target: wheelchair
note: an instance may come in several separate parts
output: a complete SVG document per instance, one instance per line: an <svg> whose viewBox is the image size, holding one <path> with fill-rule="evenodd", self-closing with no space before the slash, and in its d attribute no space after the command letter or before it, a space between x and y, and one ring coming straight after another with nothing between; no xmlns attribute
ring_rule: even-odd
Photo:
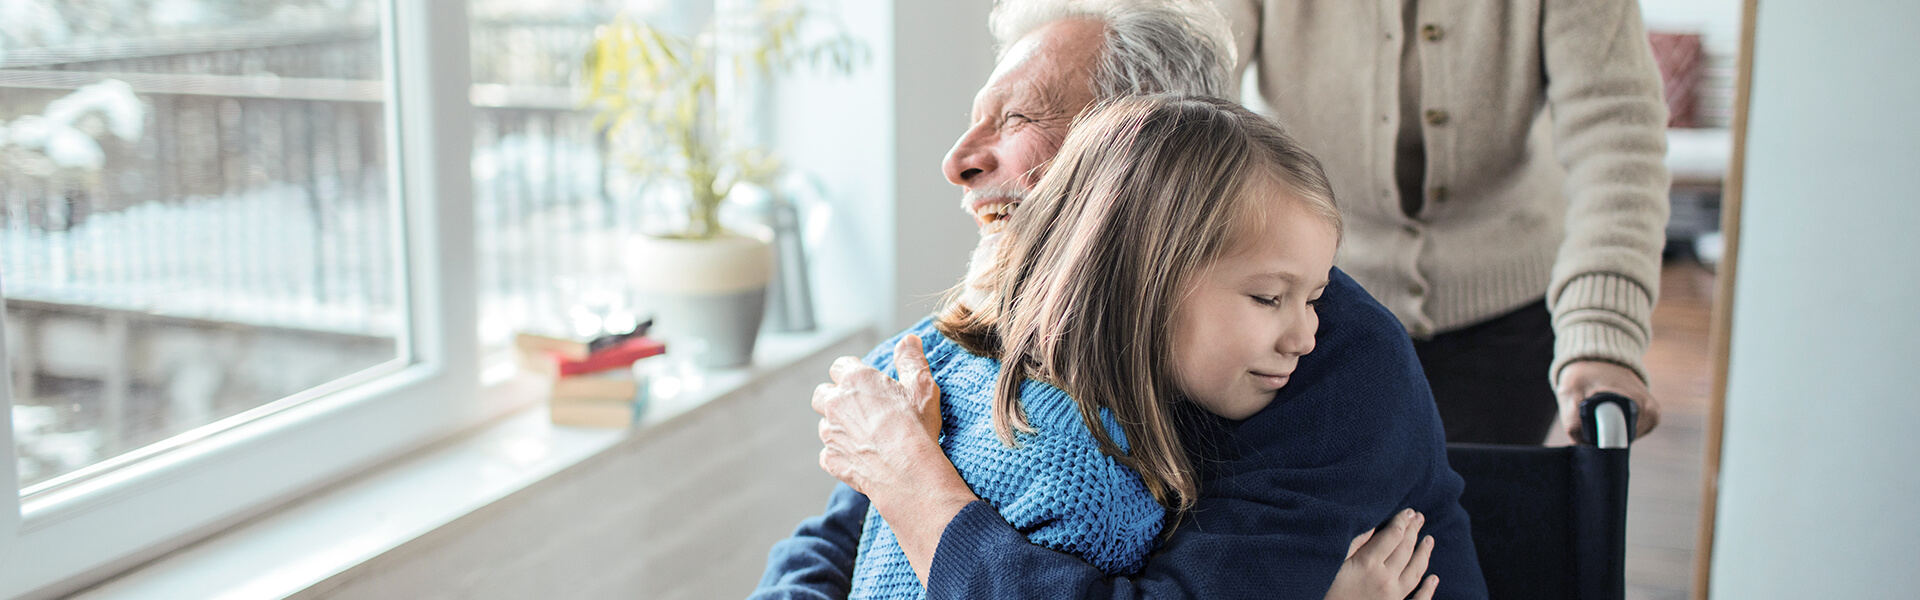
<svg viewBox="0 0 1920 600"><path fill-rule="evenodd" d="M1472 534L1491 600L1623 600L1629 455L1639 408L1626 397L1603 392L1585 400L1581 406L1586 443L1558 448L1469 444L1448 444L1449 465L1466 481L1460 503L1471 518Z"/></svg>

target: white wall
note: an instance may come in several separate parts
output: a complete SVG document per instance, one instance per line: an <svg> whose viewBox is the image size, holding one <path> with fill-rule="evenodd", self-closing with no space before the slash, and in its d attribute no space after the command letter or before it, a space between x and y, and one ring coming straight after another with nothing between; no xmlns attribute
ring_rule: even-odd
<svg viewBox="0 0 1920 600"><path fill-rule="evenodd" d="M1914 598L1920 530L1920 364L1920 244L1920 193L1914 175L1920 162L1920 115L1911 106L1920 93L1920 45L1913 42L1912 25L1920 22L1920 3L1904 0L1769 0L1759 5L1740 255L1735 296L1722 474L1712 572L1712 596L1725 599L1810 598Z"/></svg>
<svg viewBox="0 0 1920 600"><path fill-rule="evenodd" d="M874 52L874 60L852 78L799 78L783 83L776 101L776 146L795 166L819 174L844 202L816 263L816 296L823 312L873 317L883 330L894 331L931 312L935 299L964 275L967 258L977 239L972 221L959 210L959 190L944 180L939 161L965 128L972 98L992 70L993 55L985 20L992 0L841 0L830 3Z"/></svg>
<svg viewBox="0 0 1920 600"><path fill-rule="evenodd" d="M992 39L985 26L991 0L901 1L895 7L896 56L894 98L896 113L896 211L897 285L892 316L895 328L904 327L932 311L939 296L963 277L968 257L978 240L977 228L960 208L960 190L946 181L940 166L946 152L966 129L973 97L993 70Z"/></svg>
<svg viewBox="0 0 1920 600"><path fill-rule="evenodd" d="M883 307L890 306L894 283L891 244L894 175L891 89L893 84L892 0L844 0L813 3L831 11L869 50L869 60L849 76L802 73L782 79L773 94L773 144L791 167L819 178L833 213L803 215L809 218L825 217L826 233L812 248L813 288L817 311L823 319L868 319Z"/></svg>

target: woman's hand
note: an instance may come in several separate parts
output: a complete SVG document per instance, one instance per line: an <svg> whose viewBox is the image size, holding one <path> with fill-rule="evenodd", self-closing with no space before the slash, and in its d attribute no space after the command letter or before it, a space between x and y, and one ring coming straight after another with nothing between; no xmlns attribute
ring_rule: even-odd
<svg viewBox="0 0 1920 600"><path fill-rule="evenodd" d="M1601 392L1612 392L1626 397L1635 402L1639 409L1635 438L1646 435L1658 425L1660 418L1660 406L1648 387L1633 370L1609 362L1588 360L1571 362L1561 369L1559 388L1555 391L1560 405L1559 422L1571 439L1593 443L1585 439L1580 407L1583 400Z"/></svg>
<svg viewBox="0 0 1920 600"><path fill-rule="evenodd" d="M812 408L822 415L818 433L824 445L820 455L821 468L866 496L891 527L916 574L924 585L939 540L947 525L968 503L977 500L938 445L940 422L940 392L931 375L919 337L907 336L896 345L894 362L899 382L849 356L840 358L830 368L832 383L822 384L813 393Z"/></svg>
<svg viewBox="0 0 1920 600"><path fill-rule="evenodd" d="M1438 585L1438 576L1427 576L1423 579L1434 544L1432 536L1422 538L1417 534L1424 523L1424 516L1407 508L1393 518L1391 523L1379 530L1365 532L1353 540L1348 555L1325 598L1331 600L1403 600L1411 596L1416 600L1431 600Z"/></svg>

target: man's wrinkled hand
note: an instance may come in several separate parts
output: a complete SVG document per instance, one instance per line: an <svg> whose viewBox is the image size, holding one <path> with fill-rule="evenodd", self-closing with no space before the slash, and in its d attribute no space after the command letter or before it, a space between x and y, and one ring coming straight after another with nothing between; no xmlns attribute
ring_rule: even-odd
<svg viewBox="0 0 1920 600"><path fill-rule="evenodd" d="M834 362L829 373L832 382L819 385L813 394L812 409L821 415L818 434L824 445L820 455L820 466L828 473L868 496L876 486L898 489L912 480L920 470L913 464L928 456L927 451L945 460L938 447L940 424L940 392L930 372L919 337L907 336L896 345L894 361L898 382L852 357L841 357Z"/></svg>
<svg viewBox="0 0 1920 600"><path fill-rule="evenodd" d="M1611 392L1627 397L1638 405L1639 411L1635 437L1644 436L1657 426L1660 418L1660 408L1645 382L1631 369L1609 362L1588 360L1570 363L1561 370L1559 387L1556 392L1560 407L1559 421L1573 440L1591 442L1584 439L1579 409L1582 400L1601 392Z"/></svg>
<svg viewBox="0 0 1920 600"><path fill-rule="evenodd" d="M906 336L896 345L894 363L898 382L850 357L841 357L830 368L831 383L817 387L813 397L813 409L822 415L818 432L824 444L819 463L824 470L866 496L892 529L905 556L923 585L928 579L933 558L945 528L967 504L978 500L939 446L941 398L918 336Z"/></svg>

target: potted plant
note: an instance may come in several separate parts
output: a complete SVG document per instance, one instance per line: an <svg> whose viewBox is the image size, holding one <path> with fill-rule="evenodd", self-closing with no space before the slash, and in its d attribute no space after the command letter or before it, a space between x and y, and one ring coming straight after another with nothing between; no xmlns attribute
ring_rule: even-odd
<svg viewBox="0 0 1920 600"><path fill-rule="evenodd" d="M697 344L695 363L709 367L734 367L748 363L764 309L766 287L773 271L770 241L729 230L720 221L720 207L737 184L756 184L766 189L781 169L776 154L746 143L725 128L716 92L724 81L770 76L803 65L825 66L846 74L860 58L860 45L842 32L814 41L802 40L803 28L814 15L794 0L762 0L741 14L723 13L697 36L679 36L624 16L597 29L586 59L586 103L597 112L596 125L604 131L615 159L636 175L687 186L686 222L676 231L636 236L627 249L628 271L637 292L653 305L663 336Z"/></svg>

